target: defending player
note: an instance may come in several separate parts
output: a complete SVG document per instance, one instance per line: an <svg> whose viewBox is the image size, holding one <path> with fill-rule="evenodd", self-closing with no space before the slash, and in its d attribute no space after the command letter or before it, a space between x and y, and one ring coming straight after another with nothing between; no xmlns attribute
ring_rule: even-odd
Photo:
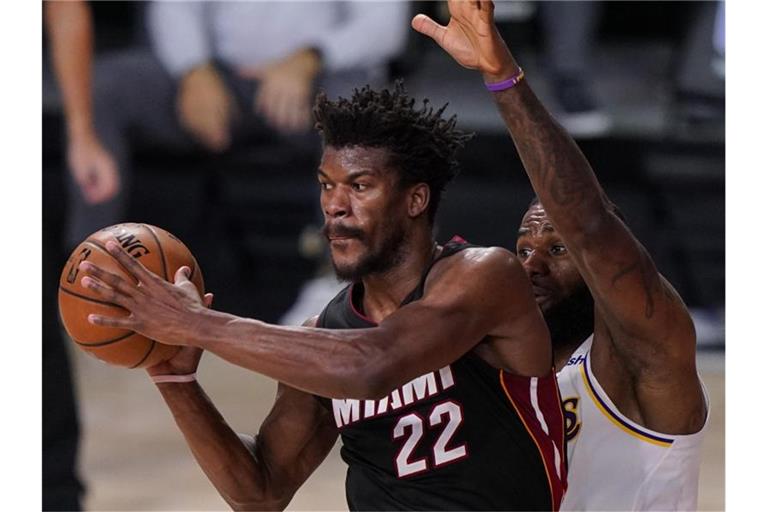
<svg viewBox="0 0 768 512"><path fill-rule="evenodd" d="M445 27L420 14L411 23L416 30L431 37L463 66L481 71L513 139L537 196L521 222L516 251L534 286L534 293L551 331L559 385L564 401L568 430L569 488L562 507L569 510L696 510L701 437L708 415L704 392L696 371L694 326L687 309L671 285L658 272L649 255L624 224L602 190L589 165L571 137L552 118L533 93L494 25L492 2L449 1L451 20Z"/></svg>
<svg viewBox="0 0 768 512"><path fill-rule="evenodd" d="M342 456L348 464L347 497L350 509L513 510L558 510L565 486L564 423L554 374L548 331L522 267L513 254L503 249L471 247L458 239L439 247L431 235L442 190L459 169L454 155L468 137L455 129L455 119L443 120L442 110L416 109L399 85L393 92L356 91L351 100L319 98L315 113L325 144L318 175L332 259L337 275L351 282L309 327L279 327L206 309L182 269L176 274L177 287L161 280L111 242L107 247L138 281L137 285L85 262L83 284L132 313L128 318L89 317L92 324L132 329L160 342L189 345L176 358L150 370L199 464L231 507L245 509L284 508L300 485L323 460L340 432L343 441ZM276 403L248 450L219 414L194 379L201 348L280 381Z"/></svg>

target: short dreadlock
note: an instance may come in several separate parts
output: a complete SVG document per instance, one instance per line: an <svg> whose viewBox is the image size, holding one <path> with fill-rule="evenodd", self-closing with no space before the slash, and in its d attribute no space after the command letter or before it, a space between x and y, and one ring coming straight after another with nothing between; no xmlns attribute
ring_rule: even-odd
<svg viewBox="0 0 768 512"><path fill-rule="evenodd" d="M397 80L393 91L386 90L374 91L367 85L361 90L355 89L351 99L342 98L331 102L323 92L318 95L313 111L316 122L315 128L321 133L325 145L339 148L355 146L389 149L392 165L400 171L401 185L406 186L418 183L426 183L430 187L429 222L433 223L444 187L457 175L460 169L456 154L474 134L460 131L456 127L456 115L445 120L441 117L448 104L436 110L428 106L429 101L424 98L422 109L414 109L415 100L407 96L402 80Z"/></svg>

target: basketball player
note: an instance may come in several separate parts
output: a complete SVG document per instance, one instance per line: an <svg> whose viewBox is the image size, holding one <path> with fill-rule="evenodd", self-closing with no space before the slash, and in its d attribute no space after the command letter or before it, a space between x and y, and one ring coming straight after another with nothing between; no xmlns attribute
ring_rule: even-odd
<svg viewBox="0 0 768 512"><path fill-rule="evenodd" d="M337 276L351 282L307 327L279 327L205 308L182 267L176 275L176 287L155 276L113 242L108 249L136 279L137 285L85 261L83 285L131 312L129 317L113 318L91 315L92 324L128 328L165 343L189 345L171 360L149 370L201 467L233 509L283 509L301 484L324 459L340 433L343 441L342 456L348 464L347 500L351 510L412 509L451 510L558 510L565 487L564 421L554 373L548 332L525 273L515 255L503 249L472 247L458 238L440 246L432 238L433 223L444 187L459 170L455 154L469 137L455 129L455 118L442 119L443 109L418 108L399 83L393 91L357 90L351 100L319 97L314 113L325 144L318 175L326 235ZM243 444L208 400L194 376L202 349L279 381L276 402L257 436Z"/></svg>
<svg viewBox="0 0 768 512"><path fill-rule="evenodd" d="M569 485L562 508L570 510L696 510L701 438L707 415L704 392L696 371L694 326L688 311L673 287L658 273L649 255L628 229L604 193L590 167L571 137L556 123L535 96L493 23L493 3L450 1L451 20L443 27L423 15L416 16L411 24L418 31L431 37L463 66L481 71L512 137L538 198L531 205L522 220L517 239L517 255L533 283L535 297L551 330L555 361L567 422Z"/></svg>

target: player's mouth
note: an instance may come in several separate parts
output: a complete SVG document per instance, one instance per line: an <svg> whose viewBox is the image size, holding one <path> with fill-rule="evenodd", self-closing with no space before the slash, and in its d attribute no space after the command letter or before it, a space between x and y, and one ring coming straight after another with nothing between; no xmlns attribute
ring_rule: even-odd
<svg viewBox="0 0 768 512"><path fill-rule="evenodd" d="M532 285L534 297L538 305L540 305L544 302L550 298L550 290L535 284Z"/></svg>
<svg viewBox="0 0 768 512"><path fill-rule="evenodd" d="M357 238L362 239L363 233L361 229L354 227L341 224L327 224L322 228L322 232L329 242L337 242L346 241Z"/></svg>
<svg viewBox="0 0 768 512"><path fill-rule="evenodd" d="M344 250L356 241L360 241L358 237L352 236L328 236L329 245L331 249L339 249Z"/></svg>

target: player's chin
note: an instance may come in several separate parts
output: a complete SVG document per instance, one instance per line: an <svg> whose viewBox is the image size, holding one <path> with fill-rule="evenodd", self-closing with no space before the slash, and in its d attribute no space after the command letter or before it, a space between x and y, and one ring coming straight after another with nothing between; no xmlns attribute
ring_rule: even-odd
<svg viewBox="0 0 768 512"><path fill-rule="evenodd" d="M333 239L329 241L329 245L331 256L335 263L339 265L354 265L364 257L365 248L359 239L352 238L346 238L342 239Z"/></svg>
<svg viewBox="0 0 768 512"><path fill-rule="evenodd" d="M542 313L546 313L551 309L554 304L552 297L548 294L534 294L534 298Z"/></svg>
<svg viewBox="0 0 768 512"><path fill-rule="evenodd" d="M350 281L350 282L359 280L362 276L360 274L360 265L355 262L350 262L340 261L334 258L332 258L333 267L337 278L342 281Z"/></svg>
<svg viewBox="0 0 768 512"><path fill-rule="evenodd" d="M335 268L353 271L359 266L360 259L358 255L355 255L347 253L343 253L335 252L332 248L331 252L331 256L332 262Z"/></svg>

